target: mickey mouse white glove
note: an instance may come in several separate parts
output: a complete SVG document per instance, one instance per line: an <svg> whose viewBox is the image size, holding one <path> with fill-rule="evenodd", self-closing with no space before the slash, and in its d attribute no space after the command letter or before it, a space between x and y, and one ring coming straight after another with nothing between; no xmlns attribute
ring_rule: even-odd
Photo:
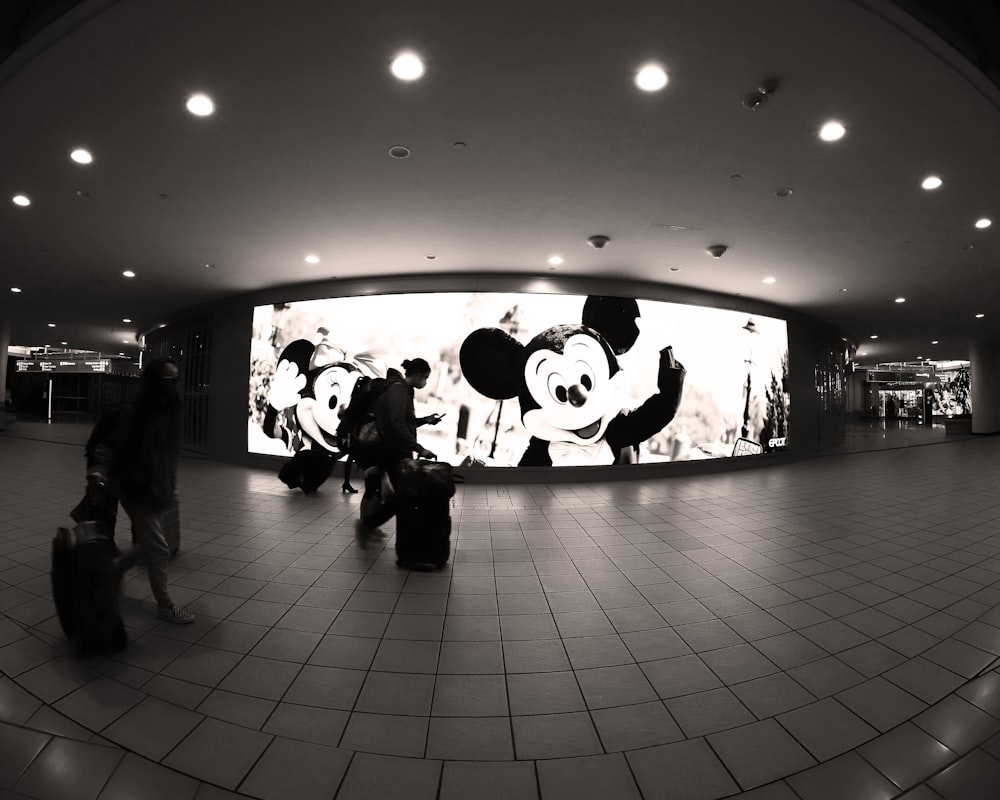
<svg viewBox="0 0 1000 800"><path fill-rule="evenodd" d="M307 379L304 374L300 374L297 365L293 362L284 360L279 363L272 379L267 398L270 405L275 408L281 410L295 406L301 398L301 391L306 387Z"/></svg>

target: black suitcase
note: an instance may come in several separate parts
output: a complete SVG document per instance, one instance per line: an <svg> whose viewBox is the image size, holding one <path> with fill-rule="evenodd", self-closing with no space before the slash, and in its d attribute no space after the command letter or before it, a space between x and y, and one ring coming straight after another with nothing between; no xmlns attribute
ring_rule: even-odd
<svg viewBox="0 0 1000 800"><path fill-rule="evenodd" d="M291 489L300 488L306 494L312 494L328 479L332 472L336 459L333 454L325 451L308 449L301 449L279 471L278 477Z"/></svg>
<svg viewBox="0 0 1000 800"><path fill-rule="evenodd" d="M396 495L396 542L397 566L413 569L442 569L449 559L451 526L450 503L455 491L455 479L450 464L440 462L406 459L401 466Z"/></svg>
<svg viewBox="0 0 1000 800"><path fill-rule="evenodd" d="M76 641L81 651L85 653L111 652L123 649L127 643L127 636L119 609L120 575L116 568L114 546L95 523L88 522L76 525L73 529L59 528L53 543L51 577L54 600L59 620L68 639Z"/></svg>

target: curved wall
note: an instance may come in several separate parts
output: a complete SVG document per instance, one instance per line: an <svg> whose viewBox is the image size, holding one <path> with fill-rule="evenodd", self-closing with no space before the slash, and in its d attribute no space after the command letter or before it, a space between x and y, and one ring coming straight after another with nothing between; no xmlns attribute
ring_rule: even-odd
<svg viewBox="0 0 1000 800"><path fill-rule="evenodd" d="M561 278L522 276L448 275L397 277L347 281L329 281L274 288L227 299L176 314L165 331L191 323L210 324L213 329L207 428L208 457L235 463L277 465L276 458L248 453L246 420L249 356L254 307L315 299L406 293L466 292L518 292L543 294L606 295L702 306L784 319L787 323L789 374L789 394L792 399L788 428L788 449L784 452L740 459L711 459L693 462L638 464L627 467L582 467L464 470L470 480L520 481L603 480L744 468L804 457L843 438L843 414L831 412L829 381L824 392L819 391L821 373L844 350L845 341L826 323L782 307L735 296L714 294L668 286L590 278Z"/></svg>

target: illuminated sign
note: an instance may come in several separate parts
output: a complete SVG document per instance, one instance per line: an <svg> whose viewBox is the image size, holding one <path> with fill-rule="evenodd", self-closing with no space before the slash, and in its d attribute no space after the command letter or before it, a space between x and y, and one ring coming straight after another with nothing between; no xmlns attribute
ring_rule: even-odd
<svg viewBox="0 0 1000 800"><path fill-rule="evenodd" d="M432 370L426 386L416 388L414 398L416 418L444 415L438 423L419 426L418 443L451 464L498 467L607 465L707 459L786 449L789 417L787 327L784 320L729 310L641 299L517 293L447 293L389 294L310 300L254 308L249 364L248 452L288 456L305 447L341 454L340 419L359 376L384 377L416 357L428 361ZM739 439L756 447L737 447Z"/></svg>
<svg viewBox="0 0 1000 800"><path fill-rule="evenodd" d="M16 367L18 373L106 373L110 372L111 364L110 359L100 359L81 361L59 360L18 360Z"/></svg>

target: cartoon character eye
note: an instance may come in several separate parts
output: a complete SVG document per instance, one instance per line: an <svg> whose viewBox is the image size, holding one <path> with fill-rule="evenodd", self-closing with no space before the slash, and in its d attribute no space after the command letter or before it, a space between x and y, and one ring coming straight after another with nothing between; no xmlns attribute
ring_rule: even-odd
<svg viewBox="0 0 1000 800"><path fill-rule="evenodd" d="M560 404L565 404L568 400L568 391L563 378L559 373L552 373L549 377L547 383L550 395Z"/></svg>
<svg viewBox="0 0 1000 800"><path fill-rule="evenodd" d="M339 396L335 393L331 395L328 403L328 407L332 410L336 410L339 405Z"/></svg>
<svg viewBox="0 0 1000 800"><path fill-rule="evenodd" d="M586 361L578 360L575 365L578 370L580 375L578 383L582 386L589 392L594 388L595 382L594 372L590 364Z"/></svg>

